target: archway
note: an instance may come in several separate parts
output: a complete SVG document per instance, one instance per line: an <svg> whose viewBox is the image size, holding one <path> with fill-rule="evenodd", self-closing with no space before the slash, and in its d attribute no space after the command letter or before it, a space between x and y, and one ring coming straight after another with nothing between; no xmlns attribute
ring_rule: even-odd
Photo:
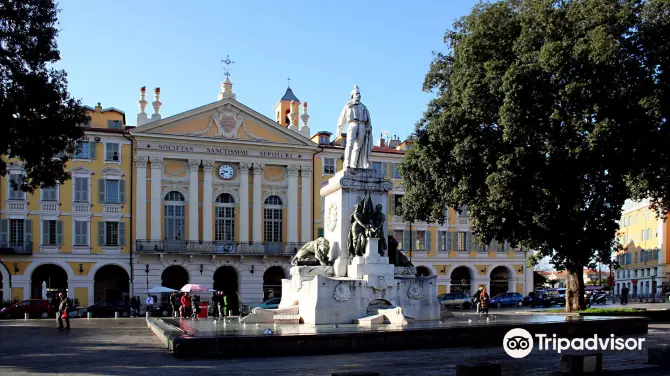
<svg viewBox="0 0 670 376"><path fill-rule="evenodd" d="M215 272L213 278L213 288L217 291L223 291L226 297L228 311L234 315L238 315L240 311L238 289L238 275L236 269L230 266L220 266Z"/></svg>
<svg viewBox="0 0 670 376"><path fill-rule="evenodd" d="M278 266L272 266L266 270L263 276L263 301L273 298L281 298L281 287L282 283L281 280L285 278L285 274L283 269Z"/></svg>
<svg viewBox="0 0 670 376"><path fill-rule="evenodd" d="M43 282L46 282L47 288L47 299L55 302L59 292L67 293L68 287L68 276L66 271L61 266L53 264L44 264L35 268L31 276L31 297L35 299L42 299L42 286ZM73 299L73 293L68 296Z"/></svg>
<svg viewBox="0 0 670 376"><path fill-rule="evenodd" d="M379 309L384 309L393 308L393 306L389 301L381 299L376 299L371 301L368 305L367 310L367 314L370 315L377 315Z"/></svg>
<svg viewBox="0 0 670 376"><path fill-rule="evenodd" d="M164 270L161 276L161 285L165 287L171 288L176 290L180 290L184 285L188 284L189 278L187 270L181 266L177 265L173 265L164 269ZM149 285L148 288L152 288Z"/></svg>
<svg viewBox="0 0 670 376"><path fill-rule="evenodd" d="M117 265L109 264L111 265L104 265L96 271L94 278L94 299L94 303L105 300L112 301L116 301L124 299L129 300L129 277L125 269Z"/></svg>
<svg viewBox="0 0 670 376"><path fill-rule="evenodd" d="M504 266L497 266L491 271L490 280L490 296L493 297L504 292L511 291L510 284L512 280L511 274L508 268Z"/></svg>
<svg viewBox="0 0 670 376"><path fill-rule="evenodd" d="M431 276L432 274L431 270L428 267L424 266L419 266L417 267L416 268L416 276L419 277Z"/></svg>
<svg viewBox="0 0 670 376"><path fill-rule="evenodd" d="M464 292L470 294L472 290L472 278L471 273L469 268L465 266L461 266L454 269L451 274L450 287L450 292Z"/></svg>

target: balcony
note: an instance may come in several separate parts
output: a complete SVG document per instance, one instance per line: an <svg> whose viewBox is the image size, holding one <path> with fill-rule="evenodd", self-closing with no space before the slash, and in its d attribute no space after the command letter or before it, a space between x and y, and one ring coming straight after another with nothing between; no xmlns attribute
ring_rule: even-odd
<svg viewBox="0 0 670 376"><path fill-rule="evenodd" d="M4 255L13 254L32 254L33 244L32 242L15 242L9 241L11 242L0 242L0 254L6 254Z"/></svg>
<svg viewBox="0 0 670 376"><path fill-rule="evenodd" d="M103 213L106 214L118 215L121 214L122 210L122 205L118 205L114 204L115 205L103 205L104 209Z"/></svg>
<svg viewBox="0 0 670 376"><path fill-rule="evenodd" d="M42 212L58 212L59 204L56 202L43 202L40 204L40 208Z"/></svg>
<svg viewBox="0 0 670 376"><path fill-rule="evenodd" d="M25 201L8 201L7 204L7 210L10 211L26 211L27 209L27 202Z"/></svg>
<svg viewBox="0 0 670 376"><path fill-rule="evenodd" d="M213 241L191 241L169 240L136 240L135 245L135 252L141 254L181 254L204 255L228 255L251 256L294 256L297 252L305 243L244 243Z"/></svg>

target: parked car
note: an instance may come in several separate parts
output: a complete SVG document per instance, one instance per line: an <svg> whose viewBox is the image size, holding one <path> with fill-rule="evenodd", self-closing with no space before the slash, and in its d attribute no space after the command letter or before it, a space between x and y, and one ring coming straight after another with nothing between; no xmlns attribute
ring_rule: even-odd
<svg viewBox="0 0 670 376"><path fill-rule="evenodd" d="M552 305L552 302L545 290L538 290L531 293L523 299L523 305L532 307L541 306L548 307Z"/></svg>
<svg viewBox="0 0 670 376"><path fill-rule="evenodd" d="M438 296L438 300L440 304L444 305L449 308L454 308L469 309L472 305L471 301L471 297L466 293L461 292L452 293L442 294Z"/></svg>
<svg viewBox="0 0 670 376"><path fill-rule="evenodd" d="M24 318L25 313L28 313L30 318L47 318L51 315L53 310L49 301L41 299L31 299L22 301L16 303L0 310L0 316L8 318Z"/></svg>
<svg viewBox="0 0 670 376"><path fill-rule="evenodd" d="M90 312L93 317L113 317L115 312L119 312L121 317L128 317L130 313L130 306L128 301L122 300L105 300L94 304L88 307L85 312Z"/></svg>
<svg viewBox="0 0 670 376"><path fill-rule="evenodd" d="M264 309L277 309L279 306L281 299L282 298L272 298L256 306Z"/></svg>
<svg viewBox="0 0 670 376"><path fill-rule="evenodd" d="M566 303L566 288L557 288L553 289L547 289L546 291L550 298L553 304L565 305Z"/></svg>
<svg viewBox="0 0 670 376"><path fill-rule="evenodd" d="M493 297L490 302L490 305L500 308L504 306L523 306L523 297L520 293L514 292L507 292L505 293L499 294Z"/></svg>

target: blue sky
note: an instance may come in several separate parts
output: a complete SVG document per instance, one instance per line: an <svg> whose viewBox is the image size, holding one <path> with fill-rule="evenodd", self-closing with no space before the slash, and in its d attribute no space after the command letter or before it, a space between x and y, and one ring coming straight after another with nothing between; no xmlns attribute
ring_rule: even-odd
<svg viewBox="0 0 670 376"><path fill-rule="evenodd" d="M310 129L335 131L337 118L355 82L360 88L363 102L370 108L375 138L382 130L406 138L420 118L432 95L421 91L422 82L432 60L432 51L445 51L442 36L456 19L468 13L476 0L371 1L197 1L61 0L59 43L62 61L57 66L67 71L70 93L92 107L99 101L103 107L115 107L126 112L128 125L136 124L137 104L140 86L147 86L148 93L153 93L153 87L161 87L162 115L166 117L215 101L224 77L221 61L228 53L234 62L231 78L238 101L273 119L273 107L287 88L287 77L291 77L291 86L299 100L309 102Z"/></svg>

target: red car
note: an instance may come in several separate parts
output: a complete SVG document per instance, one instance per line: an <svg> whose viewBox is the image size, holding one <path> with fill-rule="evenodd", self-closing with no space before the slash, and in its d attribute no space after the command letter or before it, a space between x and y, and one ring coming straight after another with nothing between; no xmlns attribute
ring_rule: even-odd
<svg viewBox="0 0 670 376"><path fill-rule="evenodd" d="M3 308L0 312L0 316L14 318L24 318L24 314L28 313L30 318L48 318L52 311L52 308L49 301L40 299L31 299L18 302L10 306Z"/></svg>

